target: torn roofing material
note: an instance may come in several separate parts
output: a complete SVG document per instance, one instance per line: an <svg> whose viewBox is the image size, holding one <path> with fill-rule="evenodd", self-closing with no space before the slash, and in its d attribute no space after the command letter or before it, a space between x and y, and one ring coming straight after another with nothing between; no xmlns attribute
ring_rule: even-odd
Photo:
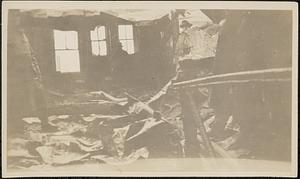
<svg viewBox="0 0 300 179"><path fill-rule="evenodd" d="M102 13L104 13L118 17L126 20L133 21L154 20L159 19L164 16L169 14L171 10L167 9L120 9L100 10L96 10L74 9L61 10L53 9L23 9L19 11L25 13L26 13L36 18L58 17L75 16L87 16L85 17L99 15Z"/></svg>
<svg viewBox="0 0 300 179"><path fill-rule="evenodd" d="M199 9L190 9L188 10L184 10L184 13L181 13L179 16L179 20L180 24L183 20L186 20L194 26L203 27L201 26L206 26L208 24L212 24L213 22L212 20Z"/></svg>
<svg viewBox="0 0 300 179"><path fill-rule="evenodd" d="M134 22L145 21L149 21L156 20L168 15L170 18L170 14L173 10L174 13L177 10L167 9L102 9L104 10L98 9L88 9L90 10L82 9L60 9L62 10L54 9L21 9L20 12L22 13L26 13L31 16L37 18L59 17L74 16L87 16L85 17L101 15L99 14L104 13L114 16L130 21ZM185 10L185 16L180 18L190 20L195 25L202 24L208 22L212 22L212 20L207 16L199 9L195 9L191 10Z"/></svg>

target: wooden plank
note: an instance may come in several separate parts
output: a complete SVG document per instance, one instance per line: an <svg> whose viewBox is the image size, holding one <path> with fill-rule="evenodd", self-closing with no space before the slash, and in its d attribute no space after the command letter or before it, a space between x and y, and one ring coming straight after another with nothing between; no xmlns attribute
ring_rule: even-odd
<svg viewBox="0 0 300 179"><path fill-rule="evenodd" d="M274 69L266 69L262 70L246 71L231 73L222 74L218 75L213 75L195 79L179 82L173 84L173 87L179 87L193 85L204 83L213 82L217 82L223 80L223 81L228 80L241 80L260 79L270 79L281 78L285 77L286 78L290 78L291 76L292 69L290 68L278 68Z"/></svg>
<svg viewBox="0 0 300 179"><path fill-rule="evenodd" d="M199 87L203 87L219 85L230 84L236 84L253 83L262 83L283 82L289 82L292 80L290 79L251 79L249 80L230 80L214 82L204 83L194 84L186 86L182 86L182 88ZM177 88L181 88L179 87L175 87L175 89Z"/></svg>

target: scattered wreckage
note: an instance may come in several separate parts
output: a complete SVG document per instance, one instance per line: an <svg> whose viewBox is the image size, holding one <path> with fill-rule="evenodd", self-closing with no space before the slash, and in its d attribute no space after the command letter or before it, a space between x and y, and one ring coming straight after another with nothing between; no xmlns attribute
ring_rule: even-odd
<svg viewBox="0 0 300 179"><path fill-rule="evenodd" d="M95 162L117 165L127 164L142 158L173 158L190 157L185 149L187 139L183 126L182 105L187 105L197 126L197 155L192 157L207 157L236 158L249 155L250 151L242 148L231 148L240 136L240 128L231 115L221 133L226 134L221 139L215 136L214 128L215 118L214 110L209 105L199 106L193 97L191 89L197 88L199 92L209 95L207 90L203 87L220 83L231 83L271 82L278 81L278 78L273 78L275 73L283 76L280 80L289 81L289 74L292 69L271 69L266 70L233 73L220 75L213 75L189 81L177 82L175 77L153 96L148 96L148 100L143 101L127 92L122 93L116 97L102 91L52 97L53 93L48 93L48 98L52 100L48 107L49 114L48 123L58 129L53 132L42 132L39 118L31 117L23 118L25 135L11 137L8 141L8 165L20 168L25 168L42 165L49 165L54 166ZM184 104L179 99L182 92L187 94L188 104Z"/></svg>
<svg viewBox="0 0 300 179"><path fill-rule="evenodd" d="M113 165L120 165L132 162L138 159L145 158L164 158L169 157L176 158L185 157L184 145L185 141L183 132L181 106L177 99L173 99L172 95L167 93L172 83L171 81L147 101L144 102L133 96L125 92L122 97L115 97L102 91L89 93L64 96L54 102L49 108L49 114L53 114L48 117L48 123L58 129L54 132L43 132L40 125L41 121L37 118L33 117L23 118L25 135L21 136L15 136L8 140L8 165L21 168L43 165L50 165L54 166L90 162L92 161L106 163ZM225 157L238 157L239 153L245 153L245 151L233 152L227 151L234 142L238 136L239 131L226 126L226 130L234 131L234 134L225 140L213 142L211 137L204 140L199 132L198 136L200 144L204 152L207 144L207 140L211 142L212 151L216 152L216 156ZM206 114L202 114L210 117L204 123L205 132L210 132L214 119L213 109L208 109L201 112ZM205 157L210 157L209 153L203 152L200 156Z"/></svg>

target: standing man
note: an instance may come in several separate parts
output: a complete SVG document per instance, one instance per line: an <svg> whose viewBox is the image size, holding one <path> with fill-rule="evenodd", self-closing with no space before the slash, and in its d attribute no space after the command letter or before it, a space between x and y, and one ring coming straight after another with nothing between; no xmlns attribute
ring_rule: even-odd
<svg viewBox="0 0 300 179"><path fill-rule="evenodd" d="M186 158L187 157L198 157L199 145L197 138L197 130L196 123L192 115L191 107L189 103L187 94L182 90L180 90L179 95L180 103L182 107L183 127L185 142L184 149ZM182 58L190 53L191 46L191 42L189 34L187 32L192 26L192 24L185 20L183 20L181 26L180 24L180 28L182 28L182 32L179 34L175 49L175 55L174 62L176 66L176 72L177 80L183 80L182 70L180 66L179 62Z"/></svg>
<svg viewBox="0 0 300 179"><path fill-rule="evenodd" d="M206 29L212 25L208 23L200 27L192 27L193 25L184 19L181 25L182 31L179 36L176 46L175 57L175 61L177 68L177 80L180 81L190 80L196 78L207 76L210 71L214 58L214 51L209 48L213 48L214 43L211 43L216 39L209 39ZM193 88L183 89L179 89L180 101L182 107L184 135L185 135L185 153L187 157L198 157L201 150L197 134L198 126L201 133L201 137L208 139L204 128L203 127L203 123L207 118L208 114L200 116L196 114L204 109L209 108L209 92L208 88L200 87L202 88L194 87ZM213 156L213 152L209 141L205 139L206 151L202 152L208 152L210 156Z"/></svg>

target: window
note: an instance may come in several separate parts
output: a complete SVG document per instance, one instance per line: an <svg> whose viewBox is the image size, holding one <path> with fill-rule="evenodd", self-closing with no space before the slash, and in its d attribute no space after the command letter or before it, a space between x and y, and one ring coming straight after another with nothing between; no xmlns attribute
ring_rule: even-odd
<svg viewBox="0 0 300 179"><path fill-rule="evenodd" d="M64 31L54 30L54 43L55 51L56 71L58 71L63 73L72 72L80 72L80 62L79 58L78 41L78 35L76 31Z"/></svg>
<svg viewBox="0 0 300 179"><path fill-rule="evenodd" d="M123 49L124 50L128 52L128 54L133 54L134 52L134 48L133 31L133 26L131 25L119 25L118 27L119 37L119 41L122 43Z"/></svg>
<svg viewBox="0 0 300 179"><path fill-rule="evenodd" d="M91 40L92 54L96 56L105 56L107 55L107 51L106 36L105 26L97 26L94 30L90 31Z"/></svg>

